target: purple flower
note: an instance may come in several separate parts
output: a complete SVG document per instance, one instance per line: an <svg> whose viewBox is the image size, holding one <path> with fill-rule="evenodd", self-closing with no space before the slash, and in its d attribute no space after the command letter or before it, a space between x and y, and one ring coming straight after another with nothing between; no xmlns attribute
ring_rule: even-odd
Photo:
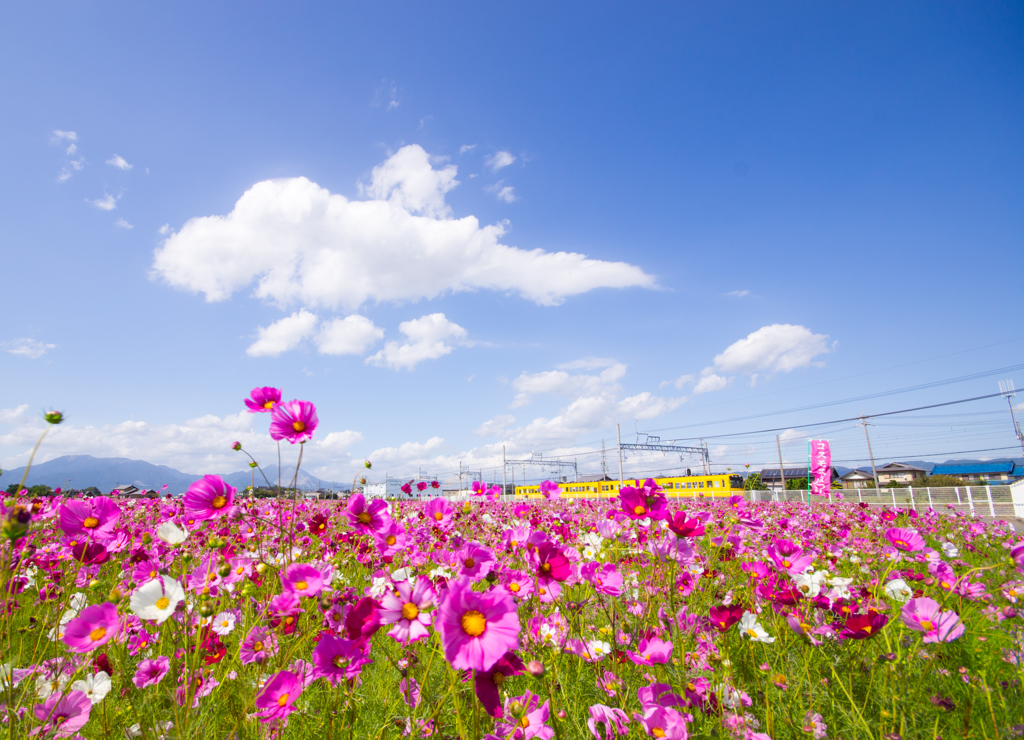
<svg viewBox="0 0 1024 740"><path fill-rule="evenodd" d="M202 479L191 484L184 496L186 516L191 520L200 521L222 517L230 513L233 507L234 497L237 489L229 485L217 475L206 475Z"/></svg>
<svg viewBox="0 0 1024 740"><path fill-rule="evenodd" d="M286 439L293 444L311 439L318 425L318 419L314 404L307 401L292 400L288 402L275 404L271 412L270 436L276 440Z"/></svg>
<svg viewBox="0 0 1024 740"><path fill-rule="evenodd" d="M608 707L597 703L589 708L590 719L586 723L595 740L602 740L602 735L597 728L598 723L604 726L604 740L613 740L615 734L626 735L629 731L627 725L629 721L628 715L621 709Z"/></svg>
<svg viewBox="0 0 1024 740"><path fill-rule="evenodd" d="M312 655L315 677L324 677L332 684L336 685L343 680L355 679L361 672L363 666L371 662L369 656L370 648L367 640L348 640L330 635L326 635L320 639Z"/></svg>
<svg viewBox="0 0 1024 740"><path fill-rule="evenodd" d="M116 605L112 603L105 603L84 608L79 616L69 621L64 629L63 640L70 650L77 653L86 653L106 643L118 634L120 627L120 623Z"/></svg>
<svg viewBox="0 0 1024 740"><path fill-rule="evenodd" d="M493 551L472 542L464 545L457 555L460 565L460 575L476 580L484 579L494 566L495 560Z"/></svg>
<svg viewBox="0 0 1024 740"><path fill-rule="evenodd" d="M271 387L259 387L253 389L250 394L250 398L246 398L244 402L250 413L266 413L271 412L275 405L280 402L282 394L279 389Z"/></svg>
<svg viewBox="0 0 1024 740"><path fill-rule="evenodd" d="M549 740L554 737L554 730L546 724L549 718L549 708L547 700L540 706L538 696L528 692L522 696L507 698L505 704L505 713L513 721L507 722L498 721L494 724L497 734L504 738L514 738L518 740L529 740L534 737L543 740Z"/></svg>
<svg viewBox="0 0 1024 740"><path fill-rule="evenodd" d="M269 679L256 699L257 714L262 722L266 723L286 719L291 712L295 711L294 704L297 698L301 695L303 688L301 681L298 676L289 671L280 671Z"/></svg>
<svg viewBox="0 0 1024 740"><path fill-rule="evenodd" d="M963 635L965 628L955 611L941 611L940 605L935 600L925 597L912 599L902 607L901 616L902 620L908 628L925 633L923 643L950 642Z"/></svg>
<svg viewBox="0 0 1024 740"><path fill-rule="evenodd" d="M281 576L282 585L284 589L299 596L314 597L319 595L325 584L324 574L317 568L304 563L294 563L287 566Z"/></svg>
<svg viewBox="0 0 1024 740"><path fill-rule="evenodd" d="M60 527L67 537L87 537L101 543L106 543L114 539L121 510L109 497L98 497L86 500L69 500L62 504L58 510Z"/></svg>
<svg viewBox="0 0 1024 740"><path fill-rule="evenodd" d="M924 550L926 545L924 539L914 530L902 528L888 528L885 534L887 540L895 547L900 550L907 552L916 552Z"/></svg>
<svg viewBox="0 0 1024 740"><path fill-rule="evenodd" d="M447 661L457 670L469 669L487 672L507 652L517 650L520 625L514 601L508 594L497 591L486 593L474 592L468 579L462 578L450 584L448 594L437 611L435 624L441 638Z"/></svg>
<svg viewBox="0 0 1024 740"><path fill-rule="evenodd" d="M145 659L140 662L133 678L133 682L137 689L141 689L158 684L164 677L168 671L170 666L170 662L168 658L164 656L160 656L155 659Z"/></svg>
<svg viewBox="0 0 1024 740"><path fill-rule="evenodd" d="M428 578L417 578L415 587L410 586L408 580L397 584L394 592L387 592L382 596L380 608L378 612L380 624L394 624L388 634L403 645L425 638L429 635L428 628L431 624L431 615L425 611L435 605L435 595Z"/></svg>
<svg viewBox="0 0 1024 740"><path fill-rule="evenodd" d="M615 597L622 595L623 577L618 572L615 565L611 563L603 564L596 562L592 562L582 567L581 574L594 588L598 593Z"/></svg>
<svg viewBox="0 0 1024 740"><path fill-rule="evenodd" d="M382 499L375 499L368 503L362 493L357 493L350 498L345 511L351 525L356 531L365 534L374 535L386 529L391 520L387 512L387 502Z"/></svg>
<svg viewBox="0 0 1024 740"><path fill-rule="evenodd" d="M243 665L251 663L263 664L276 652L277 640L274 634L261 627L254 627L248 634L240 647L240 660Z"/></svg>
<svg viewBox="0 0 1024 740"><path fill-rule="evenodd" d="M34 705L35 717L44 724L32 731L42 736L67 737L76 734L88 721L92 704L85 692L74 690L65 695L54 693L42 704Z"/></svg>

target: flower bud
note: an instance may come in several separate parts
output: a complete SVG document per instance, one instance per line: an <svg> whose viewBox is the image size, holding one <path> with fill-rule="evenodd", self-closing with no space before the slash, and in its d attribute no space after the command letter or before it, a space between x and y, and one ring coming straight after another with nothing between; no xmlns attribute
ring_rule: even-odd
<svg viewBox="0 0 1024 740"><path fill-rule="evenodd" d="M267 569L267 565L262 562L256 564L255 569L258 575L263 575Z"/></svg>
<svg viewBox="0 0 1024 740"><path fill-rule="evenodd" d="M215 608L213 603L209 600L205 600L201 605L199 610L202 617L209 617L213 615Z"/></svg>
<svg viewBox="0 0 1024 740"><path fill-rule="evenodd" d="M232 446L233 451L239 451L242 449L242 445L240 441L235 441Z"/></svg>
<svg viewBox="0 0 1024 740"><path fill-rule="evenodd" d="M536 678L540 678L544 676L546 671L544 664L538 660L532 660L527 664L526 669L527 673Z"/></svg>
<svg viewBox="0 0 1024 740"><path fill-rule="evenodd" d="M100 586L100 581L93 579L87 585L87 586L90 590L94 590Z"/></svg>
<svg viewBox="0 0 1024 740"><path fill-rule="evenodd" d="M120 588L116 587L110 591L108 595L107 600L114 603L117 603L123 599L124 595L123 591Z"/></svg>
<svg viewBox="0 0 1024 740"><path fill-rule="evenodd" d="M372 468L372 464L369 460L365 460L364 462L364 466L367 470Z"/></svg>
<svg viewBox="0 0 1024 740"><path fill-rule="evenodd" d="M149 532L144 532L141 539L144 545L149 545L153 540L152 534Z"/></svg>
<svg viewBox="0 0 1024 740"><path fill-rule="evenodd" d="M223 563L218 569L218 575L222 578L228 577L231 573L231 566L227 563Z"/></svg>
<svg viewBox="0 0 1024 740"><path fill-rule="evenodd" d="M258 463L254 461L253 461L249 463L249 467L251 468L255 468L258 467Z"/></svg>
<svg viewBox="0 0 1024 740"><path fill-rule="evenodd" d="M44 413L44 419L49 423L54 425L59 424L64 420L64 416L62 412L54 410L50 411Z"/></svg>

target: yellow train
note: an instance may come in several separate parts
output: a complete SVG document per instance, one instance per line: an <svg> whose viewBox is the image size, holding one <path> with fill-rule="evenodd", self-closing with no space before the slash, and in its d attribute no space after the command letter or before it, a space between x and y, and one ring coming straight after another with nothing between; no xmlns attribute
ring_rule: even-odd
<svg viewBox="0 0 1024 740"><path fill-rule="evenodd" d="M690 476L655 478L655 482L662 488L667 498L727 497L744 490L744 482L742 476L734 474L715 474L704 476ZM612 498L617 496L619 488L624 485L636 485L634 480L626 481L567 482L558 484L562 498ZM539 485L515 486L516 497L535 498L543 498Z"/></svg>

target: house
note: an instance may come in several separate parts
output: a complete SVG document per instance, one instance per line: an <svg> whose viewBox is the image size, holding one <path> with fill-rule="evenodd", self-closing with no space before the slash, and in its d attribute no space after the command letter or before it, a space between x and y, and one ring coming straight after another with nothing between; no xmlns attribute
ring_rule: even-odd
<svg viewBox="0 0 1024 740"><path fill-rule="evenodd" d="M858 489L875 488L875 482L871 469L855 469L840 477L843 489Z"/></svg>
<svg viewBox="0 0 1024 740"><path fill-rule="evenodd" d="M987 484L1006 484L1024 475L1024 469L1018 468L1013 461L1001 462L937 465L932 472L932 476L947 475L958 477L966 483Z"/></svg>
<svg viewBox="0 0 1024 740"><path fill-rule="evenodd" d="M927 477L927 471L923 469L904 463L893 462L876 469L879 485L884 488L887 484L896 483L909 486L914 484L914 482Z"/></svg>
<svg viewBox="0 0 1024 740"><path fill-rule="evenodd" d="M130 484L116 486L111 492L112 495L121 495L125 496L138 493L140 489L135 486Z"/></svg>
<svg viewBox="0 0 1024 740"><path fill-rule="evenodd" d="M760 471L760 479L763 484L767 486L769 490L781 490L782 486L780 472L779 468L767 468ZM797 468L784 468L784 475L787 482L799 479L807 479L809 475L807 466ZM831 471L831 480L834 481L840 478L836 469L833 467Z"/></svg>

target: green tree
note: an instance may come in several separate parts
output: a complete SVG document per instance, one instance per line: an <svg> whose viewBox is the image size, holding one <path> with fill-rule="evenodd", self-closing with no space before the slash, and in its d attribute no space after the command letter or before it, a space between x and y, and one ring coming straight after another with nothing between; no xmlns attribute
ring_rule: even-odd
<svg viewBox="0 0 1024 740"><path fill-rule="evenodd" d="M808 490L809 486L807 477L791 479L786 479L786 490Z"/></svg>
<svg viewBox="0 0 1024 740"><path fill-rule="evenodd" d="M768 486L762 482L760 473L751 473L746 479L744 488L747 490L768 490Z"/></svg>

